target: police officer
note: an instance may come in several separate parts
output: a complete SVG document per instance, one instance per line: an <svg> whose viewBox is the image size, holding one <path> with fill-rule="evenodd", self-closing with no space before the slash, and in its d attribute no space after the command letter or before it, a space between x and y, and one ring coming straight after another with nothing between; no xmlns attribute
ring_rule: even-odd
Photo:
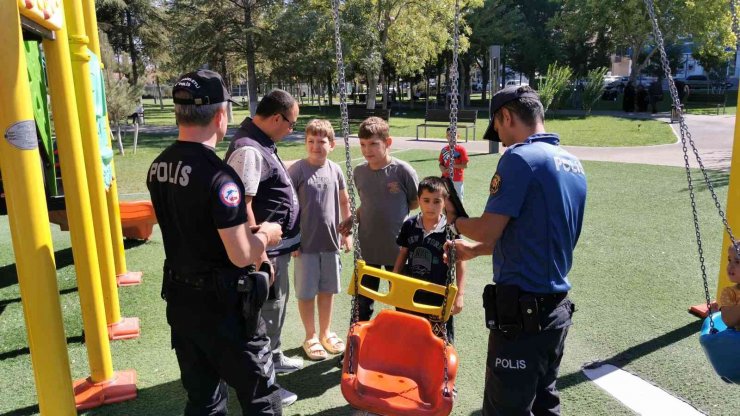
<svg viewBox="0 0 740 416"><path fill-rule="evenodd" d="M278 155L276 144L292 131L297 121L299 114L298 104L290 94L282 90L272 90L258 104L253 118L247 117L234 136L225 157L228 164L233 167L240 176L245 187L247 211L251 225L264 221L273 221L282 225L283 237L279 245L268 250L266 254L273 266L275 281L270 297L263 307L262 313L266 323L277 373L288 373L302 368L303 364L302 359L286 357L281 350L281 334L286 314L286 307L289 291L288 267L292 252L298 249L300 244L298 199L285 166ZM296 401L297 396L285 390L281 390L284 406Z"/></svg>
<svg viewBox="0 0 740 416"><path fill-rule="evenodd" d="M245 267L258 261L267 247L278 243L282 233L280 225L264 222L253 233L247 225L243 187L237 174L215 154L215 146L224 137L227 127L227 102L230 97L219 74L205 69L182 75L173 89L176 118L179 130L179 138L154 160L147 175L147 184L161 230L166 255L162 295L167 300L167 319L171 329L171 343L176 353L181 373L181 380L188 396L184 415L226 415L228 391L226 383L235 389L245 415L281 415L282 409L263 321L257 313L244 314L250 296L256 302L266 297L268 282L264 275L263 295L258 295L257 279L248 282ZM249 291L239 292L242 282Z"/></svg>
<svg viewBox="0 0 740 416"><path fill-rule="evenodd" d="M543 107L536 92L527 86L505 88L493 96L491 106L492 121L483 138L499 141L510 148L502 155L490 184L490 194L484 213L478 218L458 218L453 204L447 203L448 217L455 231L475 241L455 240L456 253L460 261L493 254L494 285L487 286L485 291L486 325L490 328L482 415L559 415L560 403L556 382L574 306L566 296L571 287L567 275L572 265L572 255L581 230L586 194L586 176L579 159L559 147L559 135L545 132Z"/></svg>

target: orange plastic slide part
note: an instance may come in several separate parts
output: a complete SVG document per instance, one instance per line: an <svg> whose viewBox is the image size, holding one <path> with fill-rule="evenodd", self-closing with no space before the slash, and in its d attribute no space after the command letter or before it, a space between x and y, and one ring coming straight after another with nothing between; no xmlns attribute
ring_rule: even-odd
<svg viewBox="0 0 740 416"><path fill-rule="evenodd" d="M157 221L153 206L151 201L132 201L128 202L120 202L119 206L121 219L122 231L125 238L131 239L148 240L151 236L153 230L153 226Z"/></svg>
<svg viewBox="0 0 740 416"><path fill-rule="evenodd" d="M444 360L442 354L445 342L433 334L430 323L425 318L391 310L382 310L373 321L357 323L347 342L354 344L351 361L354 374L349 374L350 354L346 348L341 385L343 396L354 407L381 415L436 416L446 416L451 412L453 404L452 392L458 367L458 358L455 348L450 344L446 349L448 372L448 396L443 396L444 382Z"/></svg>

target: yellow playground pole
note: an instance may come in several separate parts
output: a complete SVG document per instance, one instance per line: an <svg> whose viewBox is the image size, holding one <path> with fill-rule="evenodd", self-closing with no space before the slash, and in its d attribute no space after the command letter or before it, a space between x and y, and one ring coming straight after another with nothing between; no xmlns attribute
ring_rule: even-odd
<svg viewBox="0 0 740 416"><path fill-rule="evenodd" d="M726 213L728 222L733 232L736 242L740 242L740 125L737 120L740 120L740 107L737 108L735 126L730 173L727 196ZM716 299L719 299L722 290L732 284L729 280L726 270L727 258L727 251L731 243L730 239L726 232L723 232L723 239L722 250L720 254L720 263ZM740 90L737 97L740 101Z"/></svg>
<svg viewBox="0 0 740 416"><path fill-rule="evenodd" d="M109 338L114 339L136 338L140 335L138 318L121 318L112 246L107 205L103 182L102 165L97 132L97 124L95 120L89 60L90 56L87 49L88 39L85 32L81 0L65 0L64 10L68 27L70 49L77 106L83 143L85 164L92 210L98 257Z"/></svg>
<svg viewBox="0 0 740 416"><path fill-rule="evenodd" d="M75 263L85 338L91 374L89 378L75 381L75 398L79 409L87 409L105 404L136 398L135 374L133 370L114 373L107 330L90 200L88 196L88 187L83 158L83 152L78 113L76 105L67 30L63 27L55 32L55 40L44 39L43 44L46 57L48 78L63 179L65 187L65 200Z"/></svg>
<svg viewBox="0 0 740 416"><path fill-rule="evenodd" d="M110 226L110 230L112 237L112 245L117 282L119 286L128 286L141 284L142 272L131 272L127 270L124 247L123 246L123 237L118 193L116 182L116 173L114 161L112 159L110 164L113 174L113 178L109 189L106 195ZM98 28L94 0L83 0L83 7L86 32L88 36L90 44L90 48L98 57L101 61L102 68L102 60L98 32ZM106 127L109 147L111 144L111 139L110 125L106 116Z"/></svg>
<svg viewBox="0 0 740 416"><path fill-rule="evenodd" d="M19 285L24 313L40 411L43 414L76 415L60 302L56 277L56 270L46 203L44 197L44 184L40 167L38 145L22 39L19 11L15 3L7 2L0 10L0 53L5 63L0 71L0 95L4 102L0 115L0 125L3 135L0 139L0 160L16 263Z"/></svg>

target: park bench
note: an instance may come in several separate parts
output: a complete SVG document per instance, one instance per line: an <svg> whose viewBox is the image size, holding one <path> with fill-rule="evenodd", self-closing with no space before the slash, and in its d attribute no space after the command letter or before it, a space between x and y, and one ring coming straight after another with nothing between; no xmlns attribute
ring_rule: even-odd
<svg viewBox="0 0 740 416"><path fill-rule="evenodd" d="M722 114L725 114L726 104L726 93L707 93L701 92L701 93L691 91L687 97L687 101L693 103L697 103L700 105L710 106L715 105L716 114L719 115L720 113L720 109L722 110Z"/></svg>
<svg viewBox="0 0 740 416"><path fill-rule="evenodd" d="M363 106L348 106L347 110L348 112L348 119L349 123L360 123L366 119L370 117L378 117L386 121L389 121L391 110L378 108L374 109L368 109Z"/></svg>
<svg viewBox="0 0 740 416"><path fill-rule="evenodd" d="M425 115L424 123L416 126L416 140L419 140L419 127L424 127L424 138L427 138L427 127L447 127L450 122L450 114L448 110L438 109L428 109ZM475 140L477 115L477 110L459 110L457 115L458 129L463 128L465 129L465 142L468 142L468 129L473 128L473 140Z"/></svg>

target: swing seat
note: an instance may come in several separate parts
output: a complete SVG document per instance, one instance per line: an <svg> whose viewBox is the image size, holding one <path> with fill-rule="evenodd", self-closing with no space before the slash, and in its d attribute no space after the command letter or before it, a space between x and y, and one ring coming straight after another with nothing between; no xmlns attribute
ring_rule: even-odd
<svg viewBox="0 0 740 416"><path fill-rule="evenodd" d="M354 329L348 337L354 352L350 360L354 374L349 373L350 358L349 345L346 350L341 385L343 396L353 407L382 415L435 416L449 415L453 405L452 389L454 385L458 364L457 353L451 344L445 350L448 372L448 396L444 397L444 361L440 354L444 348L444 341L433 334L430 323L425 318L392 310L382 310L374 320L355 324Z"/></svg>
<svg viewBox="0 0 740 416"><path fill-rule="evenodd" d="M716 372L725 382L730 383L740 384L740 361L737 357L740 347L740 332L732 328L728 328L721 318L721 312L715 312L712 316L714 326L719 332L714 334L710 333L710 318L704 320L700 338L700 342L709 360Z"/></svg>

